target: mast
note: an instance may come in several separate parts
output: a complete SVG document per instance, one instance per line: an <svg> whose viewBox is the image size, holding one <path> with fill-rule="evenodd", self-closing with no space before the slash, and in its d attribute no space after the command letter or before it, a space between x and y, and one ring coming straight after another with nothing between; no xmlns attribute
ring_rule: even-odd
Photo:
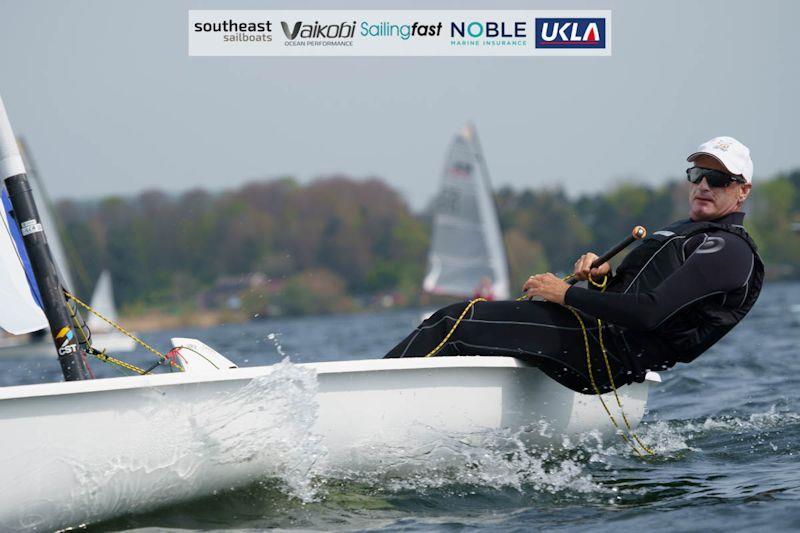
<svg viewBox="0 0 800 533"><path fill-rule="evenodd" d="M77 253L68 233L63 229L63 222L58 218L41 174L38 170L33 154L25 141L21 136L17 136L17 142L28 179L33 190L34 200L41 216L40 222L48 236L48 242L63 286L71 292L79 290L72 276L76 271L83 287L91 287L93 283L86 271L85 267ZM75 272L71 270L70 265L75 266Z"/></svg>
<svg viewBox="0 0 800 533"><path fill-rule="evenodd" d="M69 381L89 379L90 377L85 361L85 355L76 341L62 286L40 219L17 144L1 99L0 100L0 178L4 179L5 184L31 265L34 277L40 293L43 310L49 324L52 337L65 380Z"/></svg>

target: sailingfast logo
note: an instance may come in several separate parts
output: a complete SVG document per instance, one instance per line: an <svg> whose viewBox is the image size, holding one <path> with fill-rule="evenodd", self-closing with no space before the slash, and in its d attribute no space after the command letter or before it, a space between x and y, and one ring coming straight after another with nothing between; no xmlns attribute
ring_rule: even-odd
<svg viewBox="0 0 800 533"><path fill-rule="evenodd" d="M604 49L606 45L606 20L602 18L537 18L535 22L536 35L535 44L536 49L563 49L567 48L590 49Z"/></svg>

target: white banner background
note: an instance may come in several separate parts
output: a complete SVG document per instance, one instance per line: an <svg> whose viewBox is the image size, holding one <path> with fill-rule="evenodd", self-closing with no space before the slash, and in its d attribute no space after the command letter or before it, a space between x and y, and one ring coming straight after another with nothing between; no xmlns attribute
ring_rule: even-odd
<svg viewBox="0 0 800 533"><path fill-rule="evenodd" d="M272 10L190 10L188 14L188 42L190 56L512 56L521 57L544 56L611 56L611 12L606 10L523 10L475 11L321 10L276 11ZM605 20L605 48L564 48L542 49L535 47L536 35L535 18L601 18ZM294 40L288 39L280 23L285 21L291 29L300 20L304 24L338 25L355 23L354 37L346 39L305 39L298 36ZM442 25L440 36L413 36L405 40L397 36L368 37L362 35L362 23L373 25L384 23L409 26L415 22L424 25ZM451 23L481 23L485 33L485 23L505 24L506 31L512 34L516 23L524 23L525 37L451 37ZM205 32L196 31L195 24L220 23L228 20L240 23L271 22L271 32ZM224 35L233 36L240 33L270 35L272 41L225 42ZM478 41L477 45L453 45L453 41ZM331 42L350 42L350 46L336 46L322 45ZM514 41L518 45L501 45L501 41ZM481 26L472 26L477 31ZM302 41L307 45L296 45Z"/></svg>

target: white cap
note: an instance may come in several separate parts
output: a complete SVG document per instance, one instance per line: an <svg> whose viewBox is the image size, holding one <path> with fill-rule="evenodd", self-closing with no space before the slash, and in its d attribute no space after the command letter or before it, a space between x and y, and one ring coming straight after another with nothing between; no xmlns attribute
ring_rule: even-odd
<svg viewBox="0 0 800 533"><path fill-rule="evenodd" d="M713 138L700 145L697 150L687 158L687 161L693 161L695 157L701 154L706 154L718 159L731 174L743 176L747 183L752 183L753 169L753 164L750 154L750 150L743 144L734 138L726 136Z"/></svg>

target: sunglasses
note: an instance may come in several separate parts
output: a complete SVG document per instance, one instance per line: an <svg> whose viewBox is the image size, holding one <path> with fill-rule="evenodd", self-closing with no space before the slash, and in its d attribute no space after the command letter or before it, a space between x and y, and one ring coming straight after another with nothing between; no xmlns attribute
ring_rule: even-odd
<svg viewBox="0 0 800 533"><path fill-rule="evenodd" d="M699 167L686 168L687 180L694 184L699 184L704 176L710 187L727 187L732 183L747 183L744 179L738 176L732 175L721 171Z"/></svg>

